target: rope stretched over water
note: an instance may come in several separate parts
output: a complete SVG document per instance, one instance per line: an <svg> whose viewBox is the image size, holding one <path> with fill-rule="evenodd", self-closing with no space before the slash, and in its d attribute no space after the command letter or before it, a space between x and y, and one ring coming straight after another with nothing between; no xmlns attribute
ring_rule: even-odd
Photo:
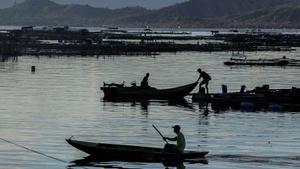
<svg viewBox="0 0 300 169"><path fill-rule="evenodd" d="M16 146L27 150L34 153L44 156L48 158L55 159L53 160L59 161L63 163L69 164L70 163L66 161L52 156L46 154L35 150L29 148L19 144L13 142L6 139L0 138L0 140L1 140L8 143ZM87 168L80 166L82 168L87 169Z"/></svg>

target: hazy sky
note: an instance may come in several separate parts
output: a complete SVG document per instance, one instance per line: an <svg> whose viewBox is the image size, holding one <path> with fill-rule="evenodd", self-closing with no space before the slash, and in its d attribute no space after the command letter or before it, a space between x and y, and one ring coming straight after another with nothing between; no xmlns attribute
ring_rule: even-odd
<svg viewBox="0 0 300 169"><path fill-rule="evenodd" d="M148 8L158 8L166 6L180 2L186 1L188 0L51 0L53 1L64 4L76 3L77 4L86 4L97 7L98 7L119 8L129 6L140 6ZM0 8L5 8L9 7L13 5L15 1L20 2L25 1L23 0L0 0Z"/></svg>

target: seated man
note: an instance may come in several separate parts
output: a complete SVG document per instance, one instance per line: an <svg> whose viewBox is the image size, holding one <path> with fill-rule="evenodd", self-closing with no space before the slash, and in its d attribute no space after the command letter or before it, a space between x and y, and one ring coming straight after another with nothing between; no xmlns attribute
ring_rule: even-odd
<svg viewBox="0 0 300 169"><path fill-rule="evenodd" d="M141 86L140 84L141 88L145 88L146 89L151 87L148 85L148 79L150 74L148 73L146 73L146 75L141 82Z"/></svg>
<svg viewBox="0 0 300 169"><path fill-rule="evenodd" d="M184 152L185 146L186 145L185 138L183 134L183 133L180 132L180 126L178 125L174 125L176 126L173 126L174 131L177 135L176 137L172 138L165 137L163 138L164 140L177 141L176 148L176 154L180 155L181 154Z"/></svg>

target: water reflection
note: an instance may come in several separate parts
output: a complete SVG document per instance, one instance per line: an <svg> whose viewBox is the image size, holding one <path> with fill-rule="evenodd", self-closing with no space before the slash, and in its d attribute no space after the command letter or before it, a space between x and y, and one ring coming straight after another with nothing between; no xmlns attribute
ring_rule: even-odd
<svg viewBox="0 0 300 169"><path fill-rule="evenodd" d="M0 72L15 72L16 70L16 65L18 61L18 57L16 56L1 56L0 54Z"/></svg>
<svg viewBox="0 0 300 169"><path fill-rule="evenodd" d="M255 156L239 154L233 155L228 154L226 155L213 155L209 156L209 159L213 161L225 161L237 163L244 163L261 164L261 165L265 164L287 167L299 167L300 165L300 156Z"/></svg>
<svg viewBox="0 0 300 169"><path fill-rule="evenodd" d="M143 167L141 166L152 164L152 165L159 164L163 166L161 167L167 169L171 168L182 169L186 169L185 163L194 164L208 164L208 160L204 158L191 160L183 160L185 161L179 160L172 160L158 161L154 161L151 159L147 159L136 161L138 160L130 159L131 158L125 159L119 159L107 157L101 157L101 158L93 156L89 156L82 159L75 160L70 162L70 164L67 168L80 167L87 167L112 168L127 169L132 168L132 165L133 167L138 169L138 168L142 169Z"/></svg>
<svg viewBox="0 0 300 169"><path fill-rule="evenodd" d="M135 107L140 106L141 110L146 113L150 112L149 111L149 107L150 105L169 106L173 106L181 108L192 111L194 110L193 104L188 102L186 99L182 98L183 99L167 100L153 100L145 99L127 98L123 98L105 99L103 97L102 102L103 100L103 105L104 107L107 106L109 107L113 105L114 106L122 106L120 107L126 106L123 104L121 105L117 103L128 103L131 107Z"/></svg>
<svg viewBox="0 0 300 169"><path fill-rule="evenodd" d="M17 62L18 60L18 56L12 56L0 55L0 62L6 62L10 61L13 62Z"/></svg>
<svg viewBox="0 0 300 169"><path fill-rule="evenodd" d="M210 111L208 107L209 107L209 102L205 101L199 101L198 104L200 113L201 111L203 116L208 116L208 115Z"/></svg>

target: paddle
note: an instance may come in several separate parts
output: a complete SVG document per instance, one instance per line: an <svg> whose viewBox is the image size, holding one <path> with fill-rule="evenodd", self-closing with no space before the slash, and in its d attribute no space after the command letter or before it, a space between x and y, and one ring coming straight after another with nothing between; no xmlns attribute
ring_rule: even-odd
<svg viewBox="0 0 300 169"><path fill-rule="evenodd" d="M153 127L159 134L168 145L168 141L164 139L164 137L161 133L156 127L156 126L152 124Z"/></svg>

